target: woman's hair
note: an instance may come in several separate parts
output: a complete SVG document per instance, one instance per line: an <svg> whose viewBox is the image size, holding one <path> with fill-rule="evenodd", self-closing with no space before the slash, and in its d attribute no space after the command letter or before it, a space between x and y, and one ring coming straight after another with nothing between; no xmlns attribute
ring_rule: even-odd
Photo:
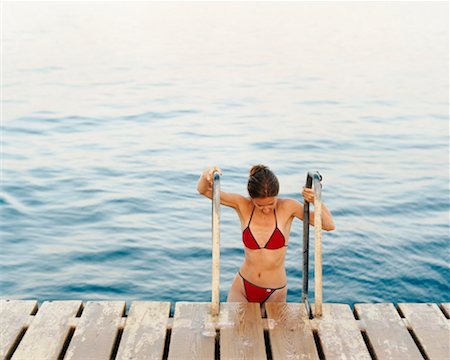
<svg viewBox="0 0 450 360"><path fill-rule="evenodd" d="M251 198L255 198L274 197L278 195L279 189L279 183L277 178L275 175L267 166L259 164L252 167L250 170L249 178L247 188L249 194Z"/></svg>

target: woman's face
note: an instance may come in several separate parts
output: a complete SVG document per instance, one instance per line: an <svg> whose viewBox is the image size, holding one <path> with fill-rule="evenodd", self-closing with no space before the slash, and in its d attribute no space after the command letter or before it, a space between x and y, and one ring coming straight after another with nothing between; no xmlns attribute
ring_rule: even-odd
<svg viewBox="0 0 450 360"><path fill-rule="evenodd" d="M277 198L275 197L267 197L263 198L253 198L252 200L256 208L265 214L270 214L268 213L273 212L276 206L277 202Z"/></svg>

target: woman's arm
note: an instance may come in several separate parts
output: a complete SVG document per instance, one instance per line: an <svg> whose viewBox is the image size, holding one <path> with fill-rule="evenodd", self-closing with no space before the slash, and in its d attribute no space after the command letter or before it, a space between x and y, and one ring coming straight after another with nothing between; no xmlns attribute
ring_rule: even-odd
<svg viewBox="0 0 450 360"><path fill-rule="evenodd" d="M201 175L198 181L197 188L198 192L211 200L212 196L213 174L216 171L222 175L221 170L216 166L206 169ZM220 194L220 200L221 204L231 207L235 209L239 212L241 206L247 202L247 199L239 194L229 193L221 191Z"/></svg>
<svg viewBox="0 0 450 360"><path fill-rule="evenodd" d="M327 231L331 231L335 229L335 225L331 213L324 203L322 201L322 229ZM303 221L303 217L304 209L303 204L295 200L291 200L290 205L292 208L293 215ZM314 203L314 190L307 188L303 188L302 194L305 199L312 204ZM310 211L310 225L314 226L314 211Z"/></svg>

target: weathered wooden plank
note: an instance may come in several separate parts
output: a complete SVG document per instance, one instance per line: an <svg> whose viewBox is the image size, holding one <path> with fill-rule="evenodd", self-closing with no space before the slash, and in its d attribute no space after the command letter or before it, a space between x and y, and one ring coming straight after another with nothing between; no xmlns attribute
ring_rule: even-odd
<svg viewBox="0 0 450 360"><path fill-rule="evenodd" d="M30 315L37 306L37 301L33 300L2 300L0 302L0 359L6 359L11 351L29 320Z"/></svg>
<svg viewBox="0 0 450 360"><path fill-rule="evenodd" d="M136 360L152 359L153 360L162 359L164 350L165 341L167 330L167 325L170 312L170 302L158 302L134 301L131 305L126 321L122 337L116 358L116 360L127 360L131 359Z"/></svg>
<svg viewBox="0 0 450 360"><path fill-rule="evenodd" d="M221 359L266 359L265 343L263 326L261 316L260 305L257 303L222 303L219 316L220 338L220 355Z"/></svg>
<svg viewBox="0 0 450 360"><path fill-rule="evenodd" d="M436 304L424 303L402 303L397 305L411 326L413 331L429 359L431 360L438 359L450 359L450 329L449 322L445 317Z"/></svg>
<svg viewBox="0 0 450 360"><path fill-rule="evenodd" d="M422 360L423 358L414 341L407 329L404 323L393 304L389 303L382 303L378 304L355 304L355 309L360 319L364 321L368 337L376 355L377 359L381 360L388 359L409 359L411 360L418 359Z"/></svg>
<svg viewBox="0 0 450 360"><path fill-rule="evenodd" d="M372 360L357 323L349 306L344 304L323 304L323 316L315 319L318 329L318 333L324 354L327 360L336 359Z"/></svg>
<svg viewBox="0 0 450 360"><path fill-rule="evenodd" d="M70 329L70 323L76 315L82 303L82 301L50 301L44 302L36 314L34 319L12 357L13 360L17 360L21 359L25 360L36 359L57 359L63 347Z"/></svg>
<svg viewBox="0 0 450 360"><path fill-rule="evenodd" d="M174 318L170 343L170 348L168 356L169 359L178 359L182 360L191 359L214 359L216 329L211 314L210 303L200 303L178 302L175 308Z"/></svg>
<svg viewBox="0 0 450 360"><path fill-rule="evenodd" d="M323 310L323 315L320 319L324 321L332 321L337 320L354 322L355 318L351 309L348 304L336 304L328 303ZM310 306L314 309L314 303Z"/></svg>
<svg viewBox="0 0 450 360"><path fill-rule="evenodd" d="M440 306L443 310L444 311L447 318L450 318L450 303L442 303Z"/></svg>
<svg viewBox="0 0 450 360"><path fill-rule="evenodd" d="M97 302L87 302L66 353L65 359L70 360L80 360L93 359L100 360L105 359L110 359L121 318L125 310L125 302L121 301L101 301Z"/></svg>
<svg viewBox="0 0 450 360"><path fill-rule="evenodd" d="M275 303L267 302L266 307L272 356L274 360L293 359L319 359L309 318L306 310L304 304L284 303Z"/></svg>

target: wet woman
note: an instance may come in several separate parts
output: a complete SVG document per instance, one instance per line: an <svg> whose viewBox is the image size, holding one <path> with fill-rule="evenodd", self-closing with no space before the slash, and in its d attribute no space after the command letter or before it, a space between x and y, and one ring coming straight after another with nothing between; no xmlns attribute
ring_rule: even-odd
<svg viewBox="0 0 450 360"><path fill-rule="evenodd" d="M241 223L242 236L245 252L244 262L234 279L227 298L227 302L257 302L261 304L268 302L285 302L287 293L286 282L285 258L292 221L295 217L303 221L303 204L296 200L285 198L278 198L279 184L277 177L269 168L263 165L256 165L251 168L247 186L249 197L221 191L220 196L221 204L234 208L238 215ZM199 193L211 199L212 191L213 173L217 171L221 173L219 167L212 167L204 171L200 177L197 187ZM331 213L322 202L322 230L330 231L335 228ZM303 187L302 195L310 203L314 203L314 190ZM314 213L313 210L310 214L310 224L314 224Z"/></svg>

